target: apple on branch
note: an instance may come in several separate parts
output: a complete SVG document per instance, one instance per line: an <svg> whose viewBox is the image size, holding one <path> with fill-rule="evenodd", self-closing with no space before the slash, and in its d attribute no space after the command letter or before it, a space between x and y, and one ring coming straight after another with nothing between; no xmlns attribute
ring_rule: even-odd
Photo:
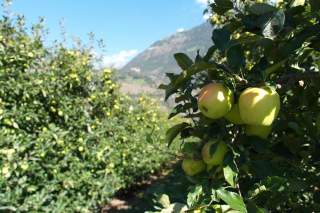
<svg viewBox="0 0 320 213"><path fill-rule="evenodd" d="M270 126L276 118L279 112L280 108L280 98L277 92L272 88L267 86L260 88L253 87L255 88L248 88L242 92L239 98L239 109L240 115L245 124L254 125Z"/></svg>
<svg viewBox="0 0 320 213"><path fill-rule="evenodd" d="M225 115L225 118L232 123L235 124L239 125L244 124L244 123L240 115L239 108L238 104L234 104L231 110L228 114Z"/></svg>
<svg viewBox="0 0 320 213"><path fill-rule="evenodd" d="M204 162L210 167L214 166L221 165L224 159L225 154L227 153L228 149L227 145L222 141L217 140L213 140L205 144L202 149L202 157Z"/></svg>
<svg viewBox="0 0 320 213"><path fill-rule="evenodd" d="M225 115L231 110L233 102L233 94L231 90L227 88L223 85L219 83L211 83L202 88L202 89L199 94L198 101L198 107L202 114L207 117L210 118L215 119L223 117Z"/></svg>
<svg viewBox="0 0 320 213"><path fill-rule="evenodd" d="M206 167L205 163L201 160L197 159L184 159L182 163L182 168L185 173L189 176L193 176L203 171Z"/></svg>

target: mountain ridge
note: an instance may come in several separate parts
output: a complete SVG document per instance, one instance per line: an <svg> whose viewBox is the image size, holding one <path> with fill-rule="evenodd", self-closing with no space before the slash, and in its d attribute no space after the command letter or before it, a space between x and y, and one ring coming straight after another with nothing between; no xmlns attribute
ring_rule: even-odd
<svg viewBox="0 0 320 213"><path fill-rule="evenodd" d="M178 73L180 70L174 59L173 55L178 52L182 52L186 54L191 58L195 57L198 49L203 55L212 44L211 35L213 28L209 23L204 23L185 31L175 33L172 35L157 41L150 45L150 47L140 53L125 65L120 71L122 79L144 79L145 83L151 85L155 85L166 81L165 73L169 72Z"/></svg>

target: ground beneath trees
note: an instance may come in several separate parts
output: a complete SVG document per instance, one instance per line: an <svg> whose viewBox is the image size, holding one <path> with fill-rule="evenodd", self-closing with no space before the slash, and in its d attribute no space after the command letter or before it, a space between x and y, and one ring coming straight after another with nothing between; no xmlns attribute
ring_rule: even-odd
<svg viewBox="0 0 320 213"><path fill-rule="evenodd" d="M152 175L146 180L136 185L125 191L121 191L117 193L110 203L101 211L104 213L142 213L148 210L154 210L154 200L156 200L158 195L165 194L169 195L171 202L184 202L187 189L189 183L180 167L180 164L178 163L170 169L166 169L162 171L156 175Z"/></svg>

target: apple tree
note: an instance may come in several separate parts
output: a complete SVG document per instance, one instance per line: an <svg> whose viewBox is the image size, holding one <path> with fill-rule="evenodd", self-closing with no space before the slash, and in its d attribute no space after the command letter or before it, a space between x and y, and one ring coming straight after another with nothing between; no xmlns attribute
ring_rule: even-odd
<svg viewBox="0 0 320 213"><path fill-rule="evenodd" d="M176 137L180 137L181 149L184 157L182 167L192 184L190 192L186 197L186 205L190 211L203 212L320 212L320 71L320 1L316 0L259 1L241 0L216 0L208 5L207 11L213 26L212 38L213 44L205 54L199 52L193 61L184 52L173 55L182 71L178 74L167 73L170 83L159 86L166 92L166 99L173 96L176 101L169 118L179 115L185 117L185 121L170 128L167 133L167 141L169 146Z"/></svg>

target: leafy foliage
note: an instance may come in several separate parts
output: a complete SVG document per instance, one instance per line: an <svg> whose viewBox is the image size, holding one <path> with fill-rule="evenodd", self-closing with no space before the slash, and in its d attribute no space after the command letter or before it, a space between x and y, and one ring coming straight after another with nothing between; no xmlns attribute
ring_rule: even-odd
<svg viewBox="0 0 320 213"><path fill-rule="evenodd" d="M89 212L96 211L118 190L129 186L137 180L154 171L170 158L169 153L165 151L166 144L163 132L167 122L163 117L163 112L156 107L157 103L143 96L138 100L134 100L119 93L114 78L113 71L108 69L101 72L94 69L89 49L83 48L68 49L59 44L51 49L44 47L41 35L41 27L37 25L33 27L32 35L28 35L23 24L23 19L12 20L5 18L0 21L0 208L0 212Z"/></svg>
<svg viewBox="0 0 320 213"><path fill-rule="evenodd" d="M192 140L201 147L208 141L212 139L222 139L228 144L229 150L222 165L209 170L189 179L194 183L197 190L193 187L186 199L189 209L201 212L267 212L320 212L320 157L319 124L317 120L320 113L320 95L319 50L320 17L318 1L282 1L271 3L267 1L231 0L216 0L208 6L207 12L211 15L211 21L215 26L213 31L212 38L214 45L210 48L205 56L198 55L192 63L182 53L176 54L175 58L183 71L179 74L167 74L170 79L170 84L160 86L166 91L166 98L175 95L176 106L171 117L179 114L188 119L188 125L183 128L179 128L181 143L186 145L188 140ZM232 124L223 118L213 120L205 117L198 111L197 96L199 89L211 82L221 82L235 93L235 104L241 92L249 87L274 86L281 97L281 109L278 119L274 122L272 134L266 139L245 135L244 126ZM201 158L200 148L189 150L187 157ZM175 135L179 136L176 130Z"/></svg>

